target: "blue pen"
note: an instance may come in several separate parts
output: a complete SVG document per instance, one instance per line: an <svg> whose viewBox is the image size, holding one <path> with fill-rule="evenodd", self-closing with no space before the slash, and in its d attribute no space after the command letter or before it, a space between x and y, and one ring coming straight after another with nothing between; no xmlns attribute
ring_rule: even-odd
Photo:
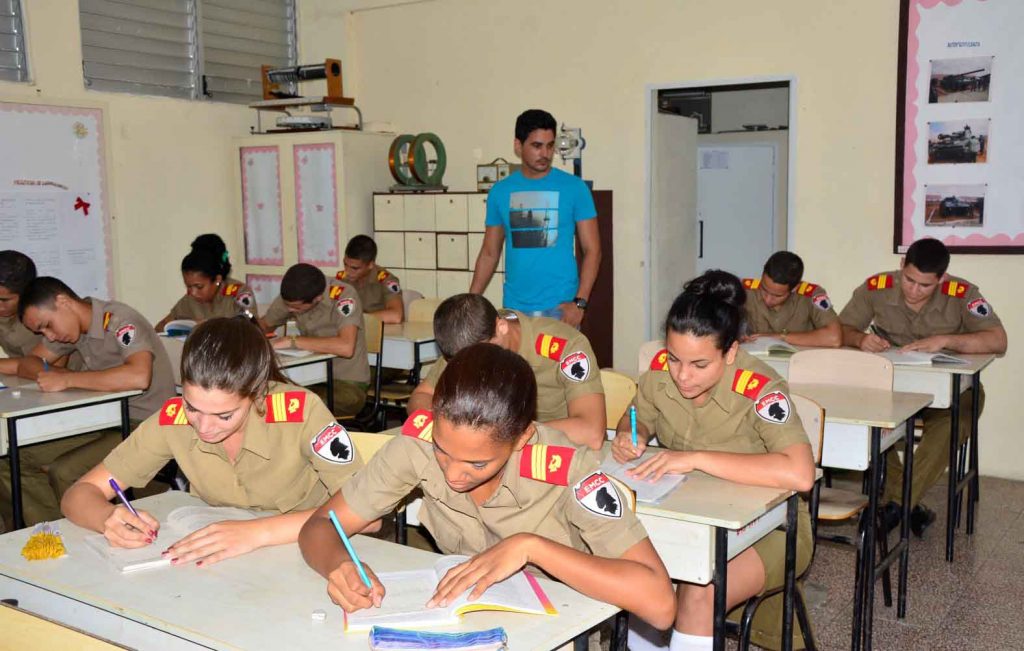
<svg viewBox="0 0 1024 651"><path fill-rule="evenodd" d="M636 418L636 409L635 405L630 405L630 420L631 428L632 444L634 448L638 447L637 427Z"/></svg>
<svg viewBox="0 0 1024 651"><path fill-rule="evenodd" d="M328 514L347 551L355 565L362 580L367 587L372 589L372 585L356 552L352 546L350 541L339 522L333 510L329 510Z"/></svg>
<svg viewBox="0 0 1024 651"><path fill-rule="evenodd" d="M131 513L137 517L139 517L139 515L135 508L131 505L127 497L114 478L109 478L109 483L120 500Z"/></svg>
<svg viewBox="0 0 1024 651"><path fill-rule="evenodd" d="M44 370L45 371L49 372L49 365L48 361L44 358L42 359Z"/></svg>

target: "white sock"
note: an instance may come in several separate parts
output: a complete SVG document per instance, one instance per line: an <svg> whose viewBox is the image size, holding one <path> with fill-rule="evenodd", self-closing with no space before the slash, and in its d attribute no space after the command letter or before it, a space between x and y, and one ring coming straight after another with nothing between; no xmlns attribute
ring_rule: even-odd
<svg viewBox="0 0 1024 651"><path fill-rule="evenodd" d="M698 636L686 634L673 630L670 645L670 651L705 651L713 648L713 637L709 636Z"/></svg>
<svg viewBox="0 0 1024 651"><path fill-rule="evenodd" d="M627 645L630 651L667 651L669 647L666 640L666 632L656 629L638 617L631 614L629 618L629 625L627 639Z"/></svg>

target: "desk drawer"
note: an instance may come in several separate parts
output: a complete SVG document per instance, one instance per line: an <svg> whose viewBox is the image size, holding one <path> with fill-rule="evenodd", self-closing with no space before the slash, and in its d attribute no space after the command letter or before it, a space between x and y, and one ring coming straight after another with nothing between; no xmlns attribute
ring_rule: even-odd
<svg viewBox="0 0 1024 651"><path fill-rule="evenodd" d="M374 228L378 231L399 231L404 230L404 204L403 197L395 195L376 195L373 197L374 203Z"/></svg>
<svg viewBox="0 0 1024 651"><path fill-rule="evenodd" d="M374 235L378 249L378 253L376 261L378 265L390 269L400 268L405 267L405 251L404 234L399 232L376 232Z"/></svg>
<svg viewBox="0 0 1024 651"><path fill-rule="evenodd" d="M468 270L468 246L466 234L458 234L440 233L436 235L437 249L437 269Z"/></svg>
<svg viewBox="0 0 1024 651"><path fill-rule="evenodd" d="M467 204L468 230L472 232L484 232L485 228L487 193L467 195Z"/></svg>
<svg viewBox="0 0 1024 651"><path fill-rule="evenodd" d="M404 234L405 240L405 267L412 269L426 269L431 270L436 269L436 236L432 233L418 233L408 232Z"/></svg>
<svg viewBox="0 0 1024 651"><path fill-rule="evenodd" d="M404 196L404 222L405 230L412 231L435 231L435 204L433 195Z"/></svg>
<svg viewBox="0 0 1024 651"><path fill-rule="evenodd" d="M442 194L435 196L435 213L436 231L468 231L467 206L467 194Z"/></svg>

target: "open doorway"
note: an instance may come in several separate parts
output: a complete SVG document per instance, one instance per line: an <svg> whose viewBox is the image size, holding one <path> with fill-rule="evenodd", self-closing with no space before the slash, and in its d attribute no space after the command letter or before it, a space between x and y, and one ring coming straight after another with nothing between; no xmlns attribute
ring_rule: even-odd
<svg viewBox="0 0 1024 651"><path fill-rule="evenodd" d="M649 307L646 335L651 336L685 281L710 268L723 268L741 277L758 276L765 259L776 250L789 248L791 237L792 146L794 141L795 80L790 78L651 85L647 89L647 234L645 298Z"/></svg>

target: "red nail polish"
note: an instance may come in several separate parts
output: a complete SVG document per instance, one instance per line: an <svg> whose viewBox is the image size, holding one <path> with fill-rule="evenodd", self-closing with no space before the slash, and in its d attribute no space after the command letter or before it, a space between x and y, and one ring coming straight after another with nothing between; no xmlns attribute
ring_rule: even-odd
<svg viewBox="0 0 1024 651"><path fill-rule="evenodd" d="M201 560L199 561L197 561L196 564L197 566L201 566L203 565L203 561Z"/></svg>
<svg viewBox="0 0 1024 651"><path fill-rule="evenodd" d="M178 558L177 557L173 557L171 560L172 565L173 564L175 564L178 562Z"/></svg>
<svg viewBox="0 0 1024 651"><path fill-rule="evenodd" d="M157 537L157 532L154 530L152 530L149 532L152 537L155 538Z"/></svg>

